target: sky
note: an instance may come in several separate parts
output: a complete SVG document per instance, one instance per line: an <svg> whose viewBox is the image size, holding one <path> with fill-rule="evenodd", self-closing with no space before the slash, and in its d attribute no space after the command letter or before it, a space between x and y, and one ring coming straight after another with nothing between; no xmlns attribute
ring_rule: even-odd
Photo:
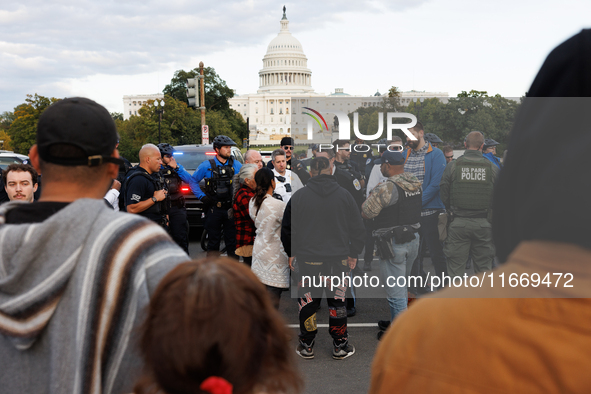
<svg viewBox="0 0 591 394"><path fill-rule="evenodd" d="M268 0L250 1L125 0L21 0L0 3L0 112L11 111L31 94L55 97L85 96L97 101L113 112L123 112L122 95L159 93L169 83L175 71L194 69L202 61L213 68L239 94L255 93L258 88L258 75L268 44L279 32L283 4L286 8L290 31L301 43L311 71L314 91L328 94L339 88L352 95L370 95L378 90L384 94L393 85L404 91L446 92L452 97L464 90L478 90L510 97L520 97L526 92L547 55L556 46L585 27L591 27L591 2L574 0L552 1L519 1L402 0L382 1L345 0L278 2Z"/></svg>

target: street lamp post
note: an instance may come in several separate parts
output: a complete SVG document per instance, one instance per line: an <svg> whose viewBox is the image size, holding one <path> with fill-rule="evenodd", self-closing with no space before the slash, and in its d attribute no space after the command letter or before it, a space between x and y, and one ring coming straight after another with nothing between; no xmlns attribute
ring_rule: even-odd
<svg viewBox="0 0 591 394"><path fill-rule="evenodd" d="M163 109L165 103L164 100L160 100L156 99L153 104L156 108L156 112L159 116L158 130L158 134L159 140L158 138L159 145L161 142L161 124Z"/></svg>

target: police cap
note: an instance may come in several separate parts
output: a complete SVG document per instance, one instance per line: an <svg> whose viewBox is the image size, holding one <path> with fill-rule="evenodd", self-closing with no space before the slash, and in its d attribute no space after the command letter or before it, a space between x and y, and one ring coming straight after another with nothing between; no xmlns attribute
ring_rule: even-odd
<svg viewBox="0 0 591 394"><path fill-rule="evenodd" d="M483 150L485 150L490 147L492 147L498 145L499 145L499 143L493 139L485 139Z"/></svg>
<svg viewBox="0 0 591 394"><path fill-rule="evenodd" d="M424 135L424 139L429 142L432 143L443 143L443 142L436 134L432 133L427 133Z"/></svg>

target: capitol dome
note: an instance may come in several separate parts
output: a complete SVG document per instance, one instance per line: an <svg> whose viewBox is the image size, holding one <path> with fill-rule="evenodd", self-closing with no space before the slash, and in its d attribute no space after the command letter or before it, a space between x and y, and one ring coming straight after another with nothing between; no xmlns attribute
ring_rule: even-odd
<svg viewBox="0 0 591 394"><path fill-rule="evenodd" d="M314 92L311 83L311 71L307 67L307 59L305 55L301 44L290 32L288 27L289 23L287 19L284 6L283 18L280 20L281 28L279 34L269 43L266 54L263 59L263 67L259 72L259 93L267 92L288 93L295 93Z"/></svg>

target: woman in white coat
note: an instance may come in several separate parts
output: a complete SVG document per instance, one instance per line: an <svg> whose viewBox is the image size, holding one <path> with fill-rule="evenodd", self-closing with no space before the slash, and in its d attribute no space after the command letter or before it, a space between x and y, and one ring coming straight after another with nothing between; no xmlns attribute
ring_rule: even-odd
<svg viewBox="0 0 591 394"><path fill-rule="evenodd" d="M281 294L283 290L289 288L289 270L288 257L285 252L280 239L283 214L285 209L286 203L272 197L275 186L274 174L269 168L263 168L256 172L255 179L257 185L254 196L251 200L249 206L249 213L255 224L256 234L253 250L252 263L252 270L259 279L265 285L275 307L278 308Z"/></svg>

